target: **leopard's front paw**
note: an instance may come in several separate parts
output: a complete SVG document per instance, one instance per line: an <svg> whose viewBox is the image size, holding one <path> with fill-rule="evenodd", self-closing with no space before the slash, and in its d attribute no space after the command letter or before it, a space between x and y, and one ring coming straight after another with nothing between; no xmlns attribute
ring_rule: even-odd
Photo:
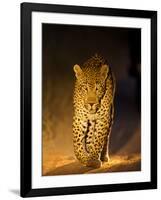
<svg viewBox="0 0 161 200"><path fill-rule="evenodd" d="M94 168L99 168L103 165L102 164L101 160L91 160L93 159L89 160L86 166Z"/></svg>
<svg viewBox="0 0 161 200"><path fill-rule="evenodd" d="M109 162L110 159L109 156L105 155L107 156L102 157L101 160L103 162Z"/></svg>

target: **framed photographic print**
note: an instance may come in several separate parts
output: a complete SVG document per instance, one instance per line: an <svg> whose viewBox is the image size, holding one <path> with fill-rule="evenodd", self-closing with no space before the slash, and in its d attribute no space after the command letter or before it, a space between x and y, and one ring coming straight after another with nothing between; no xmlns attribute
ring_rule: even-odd
<svg viewBox="0 0 161 200"><path fill-rule="evenodd" d="M134 10L73 6L27 3L21 3L21 10L21 197L52 195L104 192L149 189L157 189L157 11Z"/></svg>

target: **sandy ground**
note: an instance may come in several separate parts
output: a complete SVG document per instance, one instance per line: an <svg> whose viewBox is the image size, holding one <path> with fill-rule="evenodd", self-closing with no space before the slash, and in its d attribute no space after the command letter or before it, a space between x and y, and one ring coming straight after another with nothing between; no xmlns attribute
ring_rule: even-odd
<svg viewBox="0 0 161 200"><path fill-rule="evenodd" d="M47 162L45 164L43 172L43 175L47 176L56 175L78 174L95 173L115 172L132 171L137 171L141 169L141 160L139 155L135 154L134 155L128 156L112 156L109 162L107 162L103 163L102 167L97 169L89 168L91 167L86 167L80 164L77 160L72 157L62 156L55 157Z"/></svg>

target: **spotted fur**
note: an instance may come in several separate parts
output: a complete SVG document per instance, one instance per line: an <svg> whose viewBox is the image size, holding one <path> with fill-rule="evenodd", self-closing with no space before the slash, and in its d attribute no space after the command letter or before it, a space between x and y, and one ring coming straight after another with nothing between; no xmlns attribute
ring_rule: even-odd
<svg viewBox="0 0 161 200"><path fill-rule="evenodd" d="M73 139L74 151L75 155L80 162L86 166L95 167L95 168L100 167L103 161L109 161L109 155L108 151L109 147L109 138L113 121L113 117L114 109L113 103L115 90L115 82L113 74L111 69L103 58L97 55L95 55L84 63L82 67L75 65L74 68L76 78L74 94L74 106L73 129Z"/></svg>

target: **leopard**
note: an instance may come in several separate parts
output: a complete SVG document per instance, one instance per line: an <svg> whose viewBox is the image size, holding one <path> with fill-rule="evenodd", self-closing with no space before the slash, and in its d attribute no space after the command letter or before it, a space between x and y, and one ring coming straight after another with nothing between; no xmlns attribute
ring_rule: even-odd
<svg viewBox="0 0 161 200"><path fill-rule="evenodd" d="M77 160L83 165L87 167L98 168L102 166L103 162L109 162L109 144L112 127L114 119L114 109L115 83L115 78L111 68L106 60L101 56L96 54L87 60L81 65L75 64L73 68L75 75L75 82L73 100L73 108L74 112L73 117L73 140L74 154Z"/></svg>

